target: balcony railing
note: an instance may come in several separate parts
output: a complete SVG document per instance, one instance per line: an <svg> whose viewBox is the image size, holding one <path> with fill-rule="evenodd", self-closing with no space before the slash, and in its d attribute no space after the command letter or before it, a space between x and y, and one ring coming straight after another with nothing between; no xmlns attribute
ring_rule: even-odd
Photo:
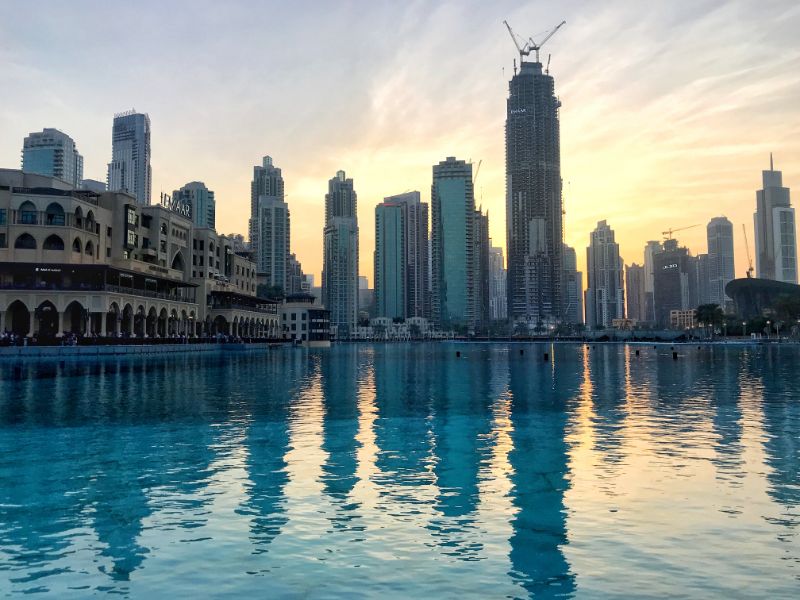
<svg viewBox="0 0 800 600"><path fill-rule="evenodd" d="M97 233L97 225L96 221L87 221L86 218L76 218L74 214L70 214L50 213L42 211L16 211L16 217L13 222L18 225L37 226L65 226L79 229L93 233Z"/></svg>
<svg viewBox="0 0 800 600"><path fill-rule="evenodd" d="M104 283L80 283L68 285L60 284L50 284L42 282L34 285L26 284L0 283L0 289L5 290L59 291L102 291L132 295L141 297L154 298L178 302L197 303L194 297L184 297L179 295L169 294L152 290L146 290Z"/></svg>

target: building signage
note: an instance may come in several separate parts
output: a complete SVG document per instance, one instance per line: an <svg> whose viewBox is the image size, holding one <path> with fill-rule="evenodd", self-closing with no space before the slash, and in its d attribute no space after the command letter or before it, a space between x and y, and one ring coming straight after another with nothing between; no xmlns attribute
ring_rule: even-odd
<svg viewBox="0 0 800 600"><path fill-rule="evenodd" d="M678 265L677 263L673 263L673 264L664 265L663 268L664 270L676 268L678 267Z"/></svg>
<svg viewBox="0 0 800 600"><path fill-rule="evenodd" d="M161 200L160 204L165 208L184 217L191 219L192 215L192 209L191 204L184 202L179 199L174 199L169 195L162 192L161 195Z"/></svg>
<svg viewBox="0 0 800 600"><path fill-rule="evenodd" d="M34 272L49 273L61 273L61 269L59 268L41 267L36 267Z"/></svg>

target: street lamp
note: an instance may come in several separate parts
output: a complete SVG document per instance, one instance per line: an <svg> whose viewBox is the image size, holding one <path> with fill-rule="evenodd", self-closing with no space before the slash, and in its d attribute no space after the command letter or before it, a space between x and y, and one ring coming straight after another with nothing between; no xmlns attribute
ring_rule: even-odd
<svg viewBox="0 0 800 600"><path fill-rule="evenodd" d="M745 337L745 339L747 335L746 328L746 321L744 321L742 322L743 332L743 337Z"/></svg>
<svg viewBox="0 0 800 600"><path fill-rule="evenodd" d="M766 323L767 325L767 338L768 340L770 336L771 326L771 321L769 320L768 319Z"/></svg>

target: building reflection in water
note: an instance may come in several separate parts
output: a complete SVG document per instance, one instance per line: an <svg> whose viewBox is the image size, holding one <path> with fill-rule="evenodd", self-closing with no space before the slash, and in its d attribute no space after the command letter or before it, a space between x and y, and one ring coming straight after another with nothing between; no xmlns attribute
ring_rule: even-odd
<svg viewBox="0 0 800 600"><path fill-rule="evenodd" d="M291 410L296 398L306 392L314 367L306 351L298 351L274 353L261 367L264 380L270 383L244 395L247 406L245 410L248 416L243 443L246 450L244 464L246 475L244 486L244 500L235 512L249 518L250 537L254 555L267 552L271 543L280 533L282 528L288 521L285 489L290 479L286 455L290 447Z"/></svg>
<svg viewBox="0 0 800 600"><path fill-rule="evenodd" d="M489 348L480 346L465 347L460 359L449 353L439 357L432 387L432 421L431 428L434 457L433 470L437 491L434 507L438 515L431 520L429 527L437 545L447 554L462 560L475 560L483 548L476 528L479 493L479 477L492 460L491 435L493 417L492 406L494 400L489 392L490 372Z"/></svg>
<svg viewBox="0 0 800 600"><path fill-rule="evenodd" d="M541 348L537 348L531 357L509 353L509 388L511 396L511 415L513 448L509 454L512 471L512 497L516 513L512 518L513 532L510 541L511 577L518 581L530 594L538 598L570 596L576 589L575 577L562 549L568 543L567 520L564 495L570 484L569 449L566 439L568 419L581 383L582 358L574 347L556 347L551 364L538 360Z"/></svg>
<svg viewBox="0 0 800 600"><path fill-rule="evenodd" d="M332 527L337 530L354 528L353 520L357 518L358 501L353 498L353 491L357 483L359 439L359 410L358 406L360 377L359 369L364 367L358 348L353 347L344 352L321 354L320 367L323 411L322 418L322 449L326 455L321 471L320 480L323 485L323 493L330 498L335 512L330 518Z"/></svg>

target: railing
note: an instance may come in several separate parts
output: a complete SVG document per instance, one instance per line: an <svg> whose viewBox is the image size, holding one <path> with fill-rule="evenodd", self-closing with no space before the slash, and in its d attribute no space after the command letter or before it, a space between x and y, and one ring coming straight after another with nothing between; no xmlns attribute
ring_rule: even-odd
<svg viewBox="0 0 800 600"><path fill-rule="evenodd" d="M16 284L0 283L0 289L7 290L60 291L105 291L126 294L143 297L161 299L178 302L183 302L195 304L196 299L150 290L143 290L129 287L103 283L82 283L70 285L41 283L32 285L28 284Z"/></svg>
<svg viewBox="0 0 800 600"><path fill-rule="evenodd" d="M43 211L16 211L16 217L12 222L17 225L49 226L70 227L97 234L96 221L87 221L85 217L81 218L76 218L74 214L68 213L50 213Z"/></svg>
<svg viewBox="0 0 800 600"><path fill-rule="evenodd" d="M210 310L242 310L267 314L277 314L277 306L271 306L270 308L266 308L258 306L253 306L241 303L229 302L231 303L217 304L213 304L210 306Z"/></svg>

